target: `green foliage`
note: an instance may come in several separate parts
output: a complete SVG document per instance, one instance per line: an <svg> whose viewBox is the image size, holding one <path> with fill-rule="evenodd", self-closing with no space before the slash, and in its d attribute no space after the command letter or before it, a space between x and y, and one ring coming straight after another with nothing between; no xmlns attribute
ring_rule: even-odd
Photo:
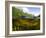
<svg viewBox="0 0 46 38"><path fill-rule="evenodd" d="M12 18L12 30L14 31L27 30L39 30L40 28L40 23L39 16L34 19L20 19L19 16L26 16L32 18L32 16L34 15L23 12L23 10L15 7L12 7L12 17L16 17L14 18L16 19Z"/></svg>
<svg viewBox="0 0 46 38"><path fill-rule="evenodd" d="M17 9L19 8L12 7L12 16L18 18L20 16L27 16L31 18L32 16L32 14L24 13L22 9Z"/></svg>

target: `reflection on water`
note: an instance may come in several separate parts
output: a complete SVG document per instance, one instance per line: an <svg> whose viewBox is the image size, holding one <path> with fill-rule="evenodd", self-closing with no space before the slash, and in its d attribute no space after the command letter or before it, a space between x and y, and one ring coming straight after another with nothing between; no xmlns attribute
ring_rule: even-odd
<svg viewBox="0 0 46 38"><path fill-rule="evenodd" d="M26 18L20 19L22 18L18 18L16 19L12 19L13 23L12 24L13 27L12 28L13 31L19 31L30 30L40 30L40 19L32 19Z"/></svg>

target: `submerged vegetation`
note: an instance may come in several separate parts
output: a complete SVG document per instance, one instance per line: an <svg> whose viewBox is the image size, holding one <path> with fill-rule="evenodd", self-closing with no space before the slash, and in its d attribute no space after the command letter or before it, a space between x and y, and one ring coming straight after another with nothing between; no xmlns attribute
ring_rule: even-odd
<svg viewBox="0 0 46 38"><path fill-rule="evenodd" d="M18 31L31 30L40 30L40 15L36 17L34 15L26 13L24 13L22 9L19 9L15 7L12 7L12 30L14 31Z"/></svg>

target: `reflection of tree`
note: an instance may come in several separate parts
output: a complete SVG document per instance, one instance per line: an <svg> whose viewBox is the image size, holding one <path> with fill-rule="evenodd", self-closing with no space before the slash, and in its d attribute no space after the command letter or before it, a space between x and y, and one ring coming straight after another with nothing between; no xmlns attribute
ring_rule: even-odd
<svg viewBox="0 0 46 38"><path fill-rule="evenodd" d="M40 20L38 19L16 19L12 22L14 22L13 24L13 28L14 32L16 30L36 30L40 29ZM16 29L15 30L15 28L16 28Z"/></svg>

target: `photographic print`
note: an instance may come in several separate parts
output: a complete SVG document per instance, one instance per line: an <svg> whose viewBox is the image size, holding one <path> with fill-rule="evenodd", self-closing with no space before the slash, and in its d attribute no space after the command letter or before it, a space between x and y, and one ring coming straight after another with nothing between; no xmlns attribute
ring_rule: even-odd
<svg viewBox="0 0 46 38"><path fill-rule="evenodd" d="M12 7L12 31L18 31L31 30L40 30L40 8L38 7L14 7L16 6Z"/></svg>
<svg viewBox="0 0 46 38"><path fill-rule="evenodd" d="M6 6L6 11L8 11L6 15L8 16L6 18L7 18L7 22L6 22L7 26L6 26L6 29L7 30L6 33L8 36L19 36L20 35L21 36L22 35L22 36L26 36L26 35L36 35L36 34L43 34L43 28L44 26L43 26L43 22L45 22L43 21L43 8L44 8L44 4L41 3L38 3L36 4L36 3L28 3L28 2L24 2L24 3L23 2L17 2L15 3L14 1L13 3L12 2L10 3L9 1L6 5L8 5ZM8 34L7 34L8 31ZM9 34L9 35L8 35Z"/></svg>

